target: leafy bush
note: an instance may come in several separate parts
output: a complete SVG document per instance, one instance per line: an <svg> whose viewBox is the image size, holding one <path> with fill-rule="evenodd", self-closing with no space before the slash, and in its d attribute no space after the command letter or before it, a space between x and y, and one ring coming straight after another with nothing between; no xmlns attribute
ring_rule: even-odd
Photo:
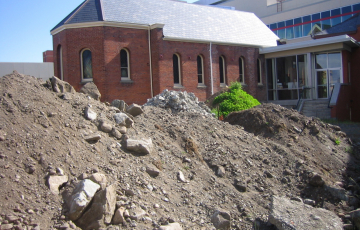
<svg viewBox="0 0 360 230"><path fill-rule="evenodd" d="M230 113L234 111L240 111L244 110L249 109L257 105L260 105L260 102L244 91L240 82L235 82L231 84L228 92L225 92L216 97L213 102L213 105L217 105L218 110L216 114L220 117L225 117Z"/></svg>

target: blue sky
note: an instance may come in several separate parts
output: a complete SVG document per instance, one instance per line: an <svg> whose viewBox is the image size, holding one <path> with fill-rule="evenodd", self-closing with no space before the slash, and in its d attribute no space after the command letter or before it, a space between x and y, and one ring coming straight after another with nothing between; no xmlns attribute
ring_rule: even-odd
<svg viewBox="0 0 360 230"><path fill-rule="evenodd" d="M0 62L42 62L42 53L47 50L52 50L52 37L50 34L50 30L73 10L84 1L82 0L0 0ZM188 0L189 4L197 0Z"/></svg>

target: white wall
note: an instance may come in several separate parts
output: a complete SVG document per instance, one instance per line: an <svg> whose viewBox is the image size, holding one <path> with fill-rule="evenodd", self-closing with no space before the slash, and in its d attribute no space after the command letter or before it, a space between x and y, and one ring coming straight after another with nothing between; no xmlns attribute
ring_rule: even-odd
<svg viewBox="0 0 360 230"><path fill-rule="evenodd" d="M0 62L0 77L12 73L15 69L18 73L22 74L29 75L33 76L37 78L41 78L45 80L47 80L53 76L54 76L54 64L50 62L38 63L30 63L10 62Z"/></svg>

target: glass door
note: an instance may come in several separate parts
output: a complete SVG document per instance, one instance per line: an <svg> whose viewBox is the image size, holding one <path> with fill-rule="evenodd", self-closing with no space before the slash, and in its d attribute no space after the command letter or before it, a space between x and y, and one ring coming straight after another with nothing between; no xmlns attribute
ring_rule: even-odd
<svg viewBox="0 0 360 230"><path fill-rule="evenodd" d="M321 99L322 98L328 98L331 96L333 88L336 83L342 83L341 58L341 52L336 53L330 53L316 54L315 57L316 88L317 92L317 98Z"/></svg>

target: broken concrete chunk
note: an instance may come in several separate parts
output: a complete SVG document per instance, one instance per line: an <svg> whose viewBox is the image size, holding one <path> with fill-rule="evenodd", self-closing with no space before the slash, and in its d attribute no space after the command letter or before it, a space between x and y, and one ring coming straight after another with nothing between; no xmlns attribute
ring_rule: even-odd
<svg viewBox="0 0 360 230"><path fill-rule="evenodd" d="M140 220L141 218L147 214L142 208L138 207L135 208L130 210L129 211L129 218L136 221Z"/></svg>
<svg viewBox="0 0 360 230"><path fill-rule="evenodd" d="M133 104L127 108L126 111L128 113L134 117L139 115L143 113L143 111L140 105L134 104Z"/></svg>
<svg viewBox="0 0 360 230"><path fill-rule="evenodd" d="M99 184L101 187L101 189L105 189L107 185L107 180L106 175L105 175L101 173L95 173L91 175L90 175L88 179L94 182L95 183Z"/></svg>
<svg viewBox="0 0 360 230"><path fill-rule="evenodd" d="M92 199L98 189L100 189L100 185L88 179L85 179L78 184L74 190L70 201L69 218L74 221L78 219L86 208Z"/></svg>
<svg viewBox="0 0 360 230"><path fill-rule="evenodd" d="M80 92L85 94L96 100L100 101L101 97L101 94L98 89L96 85L92 82L89 82L85 84L80 90Z"/></svg>
<svg viewBox="0 0 360 230"><path fill-rule="evenodd" d="M216 229L220 229L225 230L231 229L230 228L231 217L229 212L225 210L220 209L216 209L214 213L212 217L211 216L211 221Z"/></svg>
<svg viewBox="0 0 360 230"><path fill-rule="evenodd" d="M125 102L126 101L115 99L117 100L113 100L111 103L111 106L113 106L117 108L121 111L127 111L125 110L129 107L128 106Z"/></svg>
<svg viewBox="0 0 360 230"><path fill-rule="evenodd" d="M77 226L78 226L82 229L97 229L102 228L111 223L114 213L116 206L116 188L115 184L109 186L104 190L100 190L94 197L90 207L87 210L76 222Z"/></svg>
<svg viewBox="0 0 360 230"><path fill-rule="evenodd" d="M74 88L68 83L64 81L63 81L58 78L54 76L51 79L51 84L54 92L61 93L66 93L66 92L70 93L74 93L76 92Z"/></svg>
<svg viewBox="0 0 360 230"><path fill-rule="evenodd" d="M314 208L308 205L299 202L286 199L281 197L273 196L271 208L271 212L269 216L269 222L275 225L279 230L296 229L320 229L341 230L343 225L340 218L334 213L330 211L324 209L318 208Z"/></svg>
<svg viewBox="0 0 360 230"><path fill-rule="evenodd" d="M116 113L114 116L115 122L120 125L122 126L126 126L128 128L132 127L132 126L134 122L127 114L120 112L121 113Z"/></svg>
<svg viewBox="0 0 360 230"><path fill-rule="evenodd" d="M85 137L85 140L89 142L93 141L97 141L101 139L101 135L99 134L95 134Z"/></svg>
<svg viewBox="0 0 360 230"><path fill-rule="evenodd" d="M111 135L115 137L115 138L119 140L120 138L121 140L122 135L120 131L118 131L114 126L111 131Z"/></svg>
<svg viewBox="0 0 360 230"><path fill-rule="evenodd" d="M124 213L125 209L124 207L119 207L121 208L118 208L115 212L112 222L112 224L115 224L116 225L124 223L126 221L124 217Z"/></svg>
<svg viewBox="0 0 360 230"><path fill-rule="evenodd" d="M86 119L91 120L95 120L97 117L96 111L95 113L94 111L89 108L91 107L86 107L84 111L84 116L85 114Z"/></svg>
<svg viewBox="0 0 360 230"><path fill-rule="evenodd" d="M160 226L158 230L182 230L182 228L180 224L175 222L176 223L170 223L166 225Z"/></svg>
<svg viewBox="0 0 360 230"><path fill-rule="evenodd" d="M148 166L146 169L146 171L149 175L153 177L157 177L160 173L160 170L157 168L153 166Z"/></svg>
<svg viewBox="0 0 360 230"><path fill-rule="evenodd" d="M107 133L110 133L113 129L112 125L106 122L102 122L101 126L100 124L100 128L103 132Z"/></svg>
<svg viewBox="0 0 360 230"><path fill-rule="evenodd" d="M138 139L131 138L127 139L127 150L129 150L135 152L139 154L150 154L153 148L153 144L151 138L140 138Z"/></svg>
<svg viewBox="0 0 360 230"><path fill-rule="evenodd" d="M48 181L48 185L50 190L53 194L58 195L59 193L59 188L64 184L68 182L68 176L49 176Z"/></svg>

